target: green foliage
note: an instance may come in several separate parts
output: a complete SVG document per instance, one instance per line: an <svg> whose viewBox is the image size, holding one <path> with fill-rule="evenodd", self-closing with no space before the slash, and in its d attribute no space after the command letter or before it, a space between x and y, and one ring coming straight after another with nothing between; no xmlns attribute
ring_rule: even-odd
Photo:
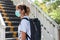
<svg viewBox="0 0 60 40"><path fill-rule="evenodd" d="M52 19L54 19L59 25L60 23L60 8L58 6L60 5L60 1L56 1L56 2L51 4L50 9L51 9L49 15Z"/></svg>
<svg viewBox="0 0 60 40"><path fill-rule="evenodd" d="M38 6L41 4L37 1L39 0L35 0L34 4L36 4Z"/></svg>
<svg viewBox="0 0 60 40"><path fill-rule="evenodd" d="M48 14L49 16L59 24L60 24L60 8L57 6L60 6L60 1L57 0L57 1L51 4L48 8L49 9L46 8L44 4L49 1L51 0L43 0L44 2L43 3L39 3L38 0L34 0L36 1L34 2L38 7L42 8L42 10ZM44 11L44 10L45 10L46 11Z"/></svg>
<svg viewBox="0 0 60 40"><path fill-rule="evenodd" d="M56 1L56 2L51 4L51 9L55 9L58 8L59 4L60 6L60 1Z"/></svg>
<svg viewBox="0 0 60 40"><path fill-rule="evenodd" d="M43 0L44 3L51 1L49 0Z"/></svg>
<svg viewBox="0 0 60 40"><path fill-rule="evenodd" d="M53 19L59 24L60 24L60 7L59 9L53 10L50 14L49 12L49 16Z"/></svg>

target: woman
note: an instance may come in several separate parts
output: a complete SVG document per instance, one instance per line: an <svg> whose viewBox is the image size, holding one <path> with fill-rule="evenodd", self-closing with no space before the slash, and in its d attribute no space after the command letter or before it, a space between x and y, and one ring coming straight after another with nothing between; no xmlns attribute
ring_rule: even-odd
<svg viewBox="0 0 60 40"><path fill-rule="evenodd" d="M21 18L26 18L29 19L29 16L30 8L25 5L21 4L23 5L20 5L16 6L16 10L15 14L18 18L19 17L22 19L20 25L19 23L18 32L18 36L19 38L17 39L22 40L27 40L25 39L31 40L29 38L25 38L27 37L26 34L30 36L28 37L32 37L29 35L31 35L30 30L30 22L28 20L24 19Z"/></svg>

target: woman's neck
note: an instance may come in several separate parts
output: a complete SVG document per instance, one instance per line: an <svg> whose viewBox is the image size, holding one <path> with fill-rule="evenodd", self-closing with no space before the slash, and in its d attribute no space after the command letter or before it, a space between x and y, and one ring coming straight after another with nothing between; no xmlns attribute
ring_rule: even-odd
<svg viewBox="0 0 60 40"><path fill-rule="evenodd" d="M25 17L23 16L29 16L27 15L21 15L21 19Z"/></svg>

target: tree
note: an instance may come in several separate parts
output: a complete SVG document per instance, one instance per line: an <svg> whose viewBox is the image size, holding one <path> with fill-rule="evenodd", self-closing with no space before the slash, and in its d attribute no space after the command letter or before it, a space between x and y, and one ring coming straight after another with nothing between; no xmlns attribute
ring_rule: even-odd
<svg viewBox="0 0 60 40"><path fill-rule="evenodd" d="M54 9L50 14L49 12L49 16L59 24L60 24L60 7L58 10L58 7L55 11Z"/></svg>
<svg viewBox="0 0 60 40"><path fill-rule="evenodd" d="M56 2L49 4L51 5L47 8L45 4L47 2L51 0L46 0L42 3L39 3L38 0L34 0L36 1L34 2L38 7L42 8L42 10L48 14L51 18L59 24L60 24L60 7L57 6L60 6L60 1L57 0Z"/></svg>

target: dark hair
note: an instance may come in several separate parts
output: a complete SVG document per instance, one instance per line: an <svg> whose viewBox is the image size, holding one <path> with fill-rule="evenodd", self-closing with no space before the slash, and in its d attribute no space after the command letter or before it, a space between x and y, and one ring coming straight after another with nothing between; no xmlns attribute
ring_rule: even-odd
<svg viewBox="0 0 60 40"><path fill-rule="evenodd" d="M25 5L20 5L19 4L18 9L24 10L26 14L27 12L27 6Z"/></svg>
<svg viewBox="0 0 60 40"><path fill-rule="evenodd" d="M31 8L27 7L27 13L30 13L30 9Z"/></svg>

